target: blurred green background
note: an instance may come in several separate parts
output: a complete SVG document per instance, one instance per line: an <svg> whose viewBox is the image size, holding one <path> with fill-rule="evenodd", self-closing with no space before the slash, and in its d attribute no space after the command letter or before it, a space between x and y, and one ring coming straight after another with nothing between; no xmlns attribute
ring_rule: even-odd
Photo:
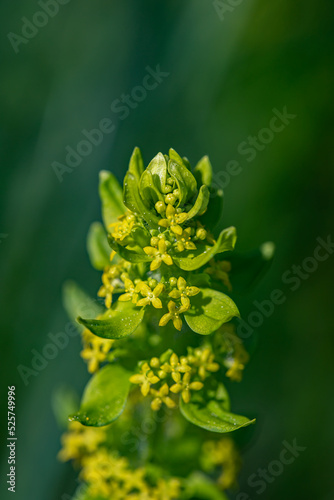
<svg viewBox="0 0 334 500"><path fill-rule="evenodd" d="M73 277L94 295L99 284L100 274L91 268L84 245L89 223L100 218L97 188L99 169L111 169L121 181L134 145L141 147L146 163L159 151L166 152L171 146L193 163L207 153L220 180L230 159L239 161L243 171L226 182L224 226L235 225L239 232L238 250L252 249L268 239L277 244L276 258L266 278L240 305L244 318L254 309L253 301L267 299L274 288L282 289L288 299L256 330L256 346L242 384L232 386L234 409L258 417L252 440L243 451L244 464L239 487L252 498L334 499L333 480L333 339L332 316L333 256L329 257L292 292L282 281L282 274L312 255L319 237L326 239L333 229L333 90L334 86L333 37L334 6L330 0L271 0L245 0L225 11L210 1L197 0L177 1L80 2L75 0L59 6L59 12L14 51L7 33L21 34L24 16L30 20L40 8L37 2L19 0L14 3L2 2L0 9L2 44L2 77L0 82L1 122L0 246L1 262L1 378L2 486L6 499L4 477L7 472L5 441L7 385L17 385L17 500L53 500L74 492L75 475L70 466L57 463L60 433L51 408L51 395L60 384L70 384L80 393L88 377L79 355L80 341L76 336L26 387L16 371L19 364L31 367L32 348L40 352L49 341L48 334L62 331L68 320L60 302L63 281ZM51 166L54 161L64 163L66 145L74 148L83 138L82 129L95 129L102 118L112 118L116 128L60 182ZM247 482L249 476L278 457L284 440L307 447L259 496ZM251 162L237 150L240 144L269 125L274 108L282 111L284 107L296 117L261 150ZM122 119L109 105L141 84L148 69L158 66L169 75Z"/></svg>

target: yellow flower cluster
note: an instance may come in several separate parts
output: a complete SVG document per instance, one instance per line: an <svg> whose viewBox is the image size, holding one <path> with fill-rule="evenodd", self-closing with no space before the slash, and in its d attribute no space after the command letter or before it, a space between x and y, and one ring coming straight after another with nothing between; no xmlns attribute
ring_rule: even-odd
<svg viewBox="0 0 334 500"><path fill-rule="evenodd" d="M237 484L237 477L240 467L240 457L238 452L232 439L228 438L225 438L218 441L208 441L203 444L202 451L201 461L203 469L208 472L214 471L217 467L222 468L222 470L217 482L218 486L223 490L229 489L235 487Z"/></svg>
<svg viewBox="0 0 334 500"><path fill-rule="evenodd" d="M144 468L131 469L129 462L126 458L120 457L104 448L100 448L95 454L84 457L82 464L81 478L88 483L88 497L118 500L173 500L179 498L180 492L180 481L175 478L166 479L160 478L155 486L151 486L146 479L146 472Z"/></svg>
<svg viewBox="0 0 334 500"><path fill-rule="evenodd" d="M115 290L117 291L117 285L119 285L119 280L122 274L128 271L130 263L122 259L116 264L111 264L105 268L102 277L102 285L97 293L99 297L105 298L105 305L108 310L111 306L113 293L116 293ZM110 257L111 263L116 255L116 251L112 251Z"/></svg>
<svg viewBox="0 0 334 500"><path fill-rule="evenodd" d="M88 368L89 373L95 373L99 368L101 363L105 361L112 347L115 342L115 340L104 339L93 334L87 329L85 329L82 334L83 349L80 354L83 359L87 362Z"/></svg>
<svg viewBox="0 0 334 500"><path fill-rule="evenodd" d="M129 382L139 385L143 396L152 396L151 408L155 411L159 410L163 403L170 409L176 408L176 403L172 396L179 393L186 404L191 400L191 391L200 391L204 386L203 382L210 374L219 370L220 366L214 359L214 355L210 347L204 347L193 350L189 347L187 356L178 357L174 352L168 351L159 358L154 357L148 362L142 362L140 366L140 373L132 375Z"/></svg>
<svg viewBox="0 0 334 500"><path fill-rule="evenodd" d="M225 356L224 364L227 368L226 376L230 378L233 381L240 382L242 379L243 371L249 359L249 355L245 349L241 339L235 334L235 326L231 323L224 324L216 333L215 340L217 345L215 349Z"/></svg>
<svg viewBox="0 0 334 500"><path fill-rule="evenodd" d="M106 434L104 428L84 427L80 422L69 422L68 432L64 434L61 439L62 447L57 457L62 461L74 460L79 461L87 454L94 453L98 448L100 444L104 442L106 438Z"/></svg>
<svg viewBox="0 0 334 500"><path fill-rule="evenodd" d="M226 376L230 378L231 380L239 382L242 380L243 371L246 365L249 360L249 355L245 349L241 341L235 342L234 349L233 358L226 363L229 364L229 368L227 372L226 371Z"/></svg>
<svg viewBox="0 0 334 500"><path fill-rule="evenodd" d="M118 217L118 221L109 225L111 235L118 243L122 244L126 244L126 238L131 235L132 230L136 221L136 217L130 212L127 213Z"/></svg>
<svg viewBox="0 0 334 500"><path fill-rule="evenodd" d="M95 498L119 500L175 500L179 498L181 482L176 478L159 478L153 486L146 480L146 472L144 468L132 469L127 459L116 455L105 447L106 433L103 428L96 428L86 427L77 422L70 422L69 431L62 436L62 450L58 453L61 461L75 460L82 468L80 475L81 479L87 484L87 493L90 498Z"/></svg>

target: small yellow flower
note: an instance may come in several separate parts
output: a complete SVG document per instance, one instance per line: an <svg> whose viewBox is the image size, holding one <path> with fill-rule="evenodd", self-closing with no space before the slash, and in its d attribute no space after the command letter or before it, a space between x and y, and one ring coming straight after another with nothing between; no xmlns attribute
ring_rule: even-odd
<svg viewBox="0 0 334 500"><path fill-rule="evenodd" d="M103 283L98 292L98 297L105 297L105 304L108 309L111 307L112 301L112 297L115 287L112 282L120 276L120 265L112 265L105 268L102 277L102 283Z"/></svg>
<svg viewBox="0 0 334 500"><path fill-rule="evenodd" d="M200 289L194 286L187 286L187 282L186 281L183 277L179 277L177 281L177 291L176 289L172 290L169 294L170 297L174 299L181 299L182 306L186 307L188 310L190 306L190 301L189 297L197 295L200 291Z"/></svg>
<svg viewBox="0 0 334 500"><path fill-rule="evenodd" d="M180 224L183 224L188 218L188 214L185 212L177 213L176 209L169 203L166 210L166 218L159 221L159 225L163 227L170 228L174 233L178 235L182 235L183 230Z"/></svg>
<svg viewBox="0 0 334 500"><path fill-rule="evenodd" d="M159 295L161 294L164 289L164 284L160 283L152 290L148 285L143 282L142 282L137 285L137 289L139 290L141 294L144 298L140 299L137 303L138 306L145 306L151 303L155 308L162 308L162 303L160 299L159 300Z"/></svg>
<svg viewBox="0 0 334 500"><path fill-rule="evenodd" d="M191 372L191 368L188 363L188 359L186 357L182 357L179 361L179 357L175 354L177 353L173 353L170 358L169 363L169 365L171 369L171 375L173 379L176 383L180 381L181 379L181 373Z"/></svg>
<svg viewBox="0 0 334 500"><path fill-rule="evenodd" d="M141 385L141 391L144 397L149 394L151 386L160 381L159 377L154 374L150 367L148 363L144 363L141 368L141 373L132 375L129 379L131 383Z"/></svg>
<svg viewBox="0 0 334 500"><path fill-rule="evenodd" d="M231 291L232 289L228 273L231 271L231 263L227 261L223 261L217 262L213 259L209 262L210 266L203 271L211 275L215 278L223 282L223 284L227 287L228 291Z"/></svg>
<svg viewBox="0 0 334 500"><path fill-rule="evenodd" d="M174 478L167 480L160 478L158 480L157 487L153 489L153 494L151 497L147 497L151 500L175 500L179 498L181 493L180 486L180 482L178 479Z"/></svg>
<svg viewBox="0 0 334 500"><path fill-rule="evenodd" d="M185 403L189 403L190 399L190 392L191 390L198 391L202 389L203 387L203 383L198 381L190 382L191 378L191 374L190 372L186 372L183 376L182 380L181 380L175 384L170 387L170 391L176 394L181 393L182 398Z"/></svg>
<svg viewBox="0 0 334 500"><path fill-rule="evenodd" d="M226 362L229 366L227 373L226 371L226 376L230 378L233 382L234 381L240 382L242 380L242 376L245 366L249 360L249 355L245 349L241 341L235 342L234 347L234 351L232 360L227 360Z"/></svg>
<svg viewBox="0 0 334 500"><path fill-rule="evenodd" d="M100 363L104 362L107 358L107 356L115 341L111 339L105 339L98 337L93 334L86 328L82 333L83 349L80 354L82 358L86 361L88 365L88 369L89 373L95 373L99 369Z"/></svg>
<svg viewBox="0 0 334 500"><path fill-rule="evenodd" d="M154 397L154 398L151 404L151 407L153 411L158 411L163 403L165 403L168 408L172 409L176 407L176 403L173 400L173 399L168 396L169 392L169 387L167 383L165 383L158 391L154 389L151 389L151 393Z"/></svg>
<svg viewBox="0 0 334 500"><path fill-rule="evenodd" d="M185 250L196 250L196 246L193 242L191 238L191 234L192 230L189 226L180 234L182 235L176 235L177 239L176 247L179 252L181 252Z"/></svg>
<svg viewBox="0 0 334 500"><path fill-rule="evenodd" d="M158 249L151 246L144 247L143 249L146 254L153 258L150 266L150 270L153 271L157 269L161 266L161 262L163 262L167 265L172 265L173 263L172 257L168 254L167 250L167 246L165 240L161 237L158 244Z"/></svg>
<svg viewBox="0 0 334 500"><path fill-rule="evenodd" d="M131 280L125 277L124 281L125 291L126 293L122 294L118 299L118 300L123 301L132 301L132 303L137 304L138 298L138 292L137 288Z"/></svg>
<svg viewBox="0 0 334 500"><path fill-rule="evenodd" d="M209 348L205 348L201 353L199 359L200 367L199 365L198 373L201 379L203 380L206 378L207 372L215 372L219 370L220 366L217 362L214 362L214 354L213 354L211 349Z"/></svg>
<svg viewBox="0 0 334 500"><path fill-rule="evenodd" d="M182 321L180 317L180 314L186 312L188 309L188 307L182 305L181 307L177 307L177 306L174 301L169 301L168 306L168 310L169 312L167 314L163 315L159 322L159 326L165 326L171 319L173 322L173 324L176 329L180 331L182 327Z"/></svg>
<svg viewBox="0 0 334 500"><path fill-rule="evenodd" d="M127 215L123 215L119 217L118 218L118 222L113 223L108 226L111 228L111 234L113 238L117 241L121 243L126 237L130 235L135 221L135 218L133 214L129 214Z"/></svg>
<svg viewBox="0 0 334 500"><path fill-rule="evenodd" d="M86 454L95 452L100 444L106 439L106 434L104 430L100 428L85 427L81 423L72 421L69 425L68 431L62 435L61 441L62 443L62 448L57 457L62 461L75 460L79 459Z"/></svg>

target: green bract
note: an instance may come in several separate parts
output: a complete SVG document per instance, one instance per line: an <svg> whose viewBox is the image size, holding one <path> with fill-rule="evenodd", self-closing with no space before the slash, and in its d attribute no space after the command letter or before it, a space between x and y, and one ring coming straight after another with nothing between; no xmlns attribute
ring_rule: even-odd
<svg viewBox="0 0 334 500"><path fill-rule="evenodd" d="M244 255L234 251L237 239L235 227L221 228L220 223L224 193L211 187L214 176L208 156L203 157L192 170L189 161L171 148L168 155L158 153L145 168L140 151L137 147L132 154L122 189L114 175L106 171L101 172L99 191L101 200L103 225L95 221L88 230L87 247L92 266L103 272L97 300L92 300L73 281L64 286L64 304L71 318L76 318L82 334L83 348L81 354L93 376L85 390L79 411L70 418L86 427L102 427L111 423L115 431L101 447L97 461L104 472L94 469L94 461L90 455L81 475L89 485L82 498L102 498L134 498L140 491L149 499L163 498L178 499L204 498L221 499L226 498L214 482L216 464L223 464L228 454L217 437L250 425L255 421L231 412L229 396L223 382L226 377L234 381L240 381L249 356L236 333L235 323L241 315L234 299L251 287L269 266L273 255L273 244L267 243L256 250ZM157 420L157 430L134 452L133 462L142 464L135 484L132 479L126 489L124 477L133 477L122 461L122 480L111 475L101 487L91 483L89 477L102 477L108 464L114 463L115 455L108 455L111 442L116 450L126 451L127 434L134 427L133 418L151 418L149 413L168 410L168 431L165 426L166 418ZM176 444L170 446L170 455L180 462L181 479L167 481L162 466L155 466L161 436L172 434L174 424L176 437L182 430L191 437L188 451L185 445L179 458ZM187 469L182 453L191 455L191 464L200 456L203 445L209 450L203 467L198 458L198 470ZM236 458L232 475L219 482L222 491L235 483ZM205 446L205 431L210 431L213 441ZM200 471L202 467L212 471L212 477ZM76 436L73 442L80 442L81 426ZM85 471L85 467L92 462L94 470ZM77 458L74 451L65 453ZM168 497L162 496L168 490Z"/></svg>

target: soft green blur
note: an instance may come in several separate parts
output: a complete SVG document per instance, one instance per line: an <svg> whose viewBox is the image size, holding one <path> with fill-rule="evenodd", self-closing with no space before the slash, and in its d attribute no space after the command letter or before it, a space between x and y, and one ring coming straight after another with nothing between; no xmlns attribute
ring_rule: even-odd
<svg viewBox="0 0 334 500"><path fill-rule="evenodd" d="M61 283L71 277L95 295L101 276L90 267L84 243L90 222L100 218L97 188L99 170L111 169L121 181L134 146L141 147L146 163L159 151L166 152L171 146L193 163L206 153L210 156L218 180L225 182L225 226L236 225L239 234L238 249L249 250L270 239L276 243L276 258L267 276L250 296L239 302L244 319L255 309L253 302L267 300L274 289L282 289L287 299L261 324L248 343L253 355L242 384L231 387L235 411L258 417L252 439L243 450L244 465L239 488L252 498L328 500L333 497L333 366L332 313L333 255L319 263L318 269L301 280L297 290L281 280L284 273L314 254L318 236L326 240L333 230L333 90L334 86L333 49L334 8L331 0L272 0L244 0L221 20L211 1L196 0L176 1L81 2L73 0L59 8L59 12L15 53L6 35L10 32L21 34L23 16L29 19L40 9L36 1L1 4L0 13L3 53L0 98L3 111L0 137L2 162L0 192L1 214L0 234L1 274L2 432L6 427L6 386L17 385L17 500L64 500L75 488L75 475L70 466L56 462L61 431L51 408L52 393L63 383L81 391L89 376L79 356L80 338L72 338L68 346L25 386L16 369L19 364L31 367L32 348L40 352L50 340L47 334L62 331L68 320L61 304ZM95 129L102 118L111 118L117 127L60 182L51 165L55 160L64 164L65 146L75 147L84 138L81 131ZM307 449L259 494L247 483L250 476L279 457L284 441L294 441ZM297 116L250 161L237 150L240 144L269 125L275 108L281 112L286 105L288 113ZM123 119L109 105L143 83L148 67L155 68L170 74ZM227 163L232 159L240 162L241 172L226 180ZM7 473L6 450L4 445L2 479Z"/></svg>

